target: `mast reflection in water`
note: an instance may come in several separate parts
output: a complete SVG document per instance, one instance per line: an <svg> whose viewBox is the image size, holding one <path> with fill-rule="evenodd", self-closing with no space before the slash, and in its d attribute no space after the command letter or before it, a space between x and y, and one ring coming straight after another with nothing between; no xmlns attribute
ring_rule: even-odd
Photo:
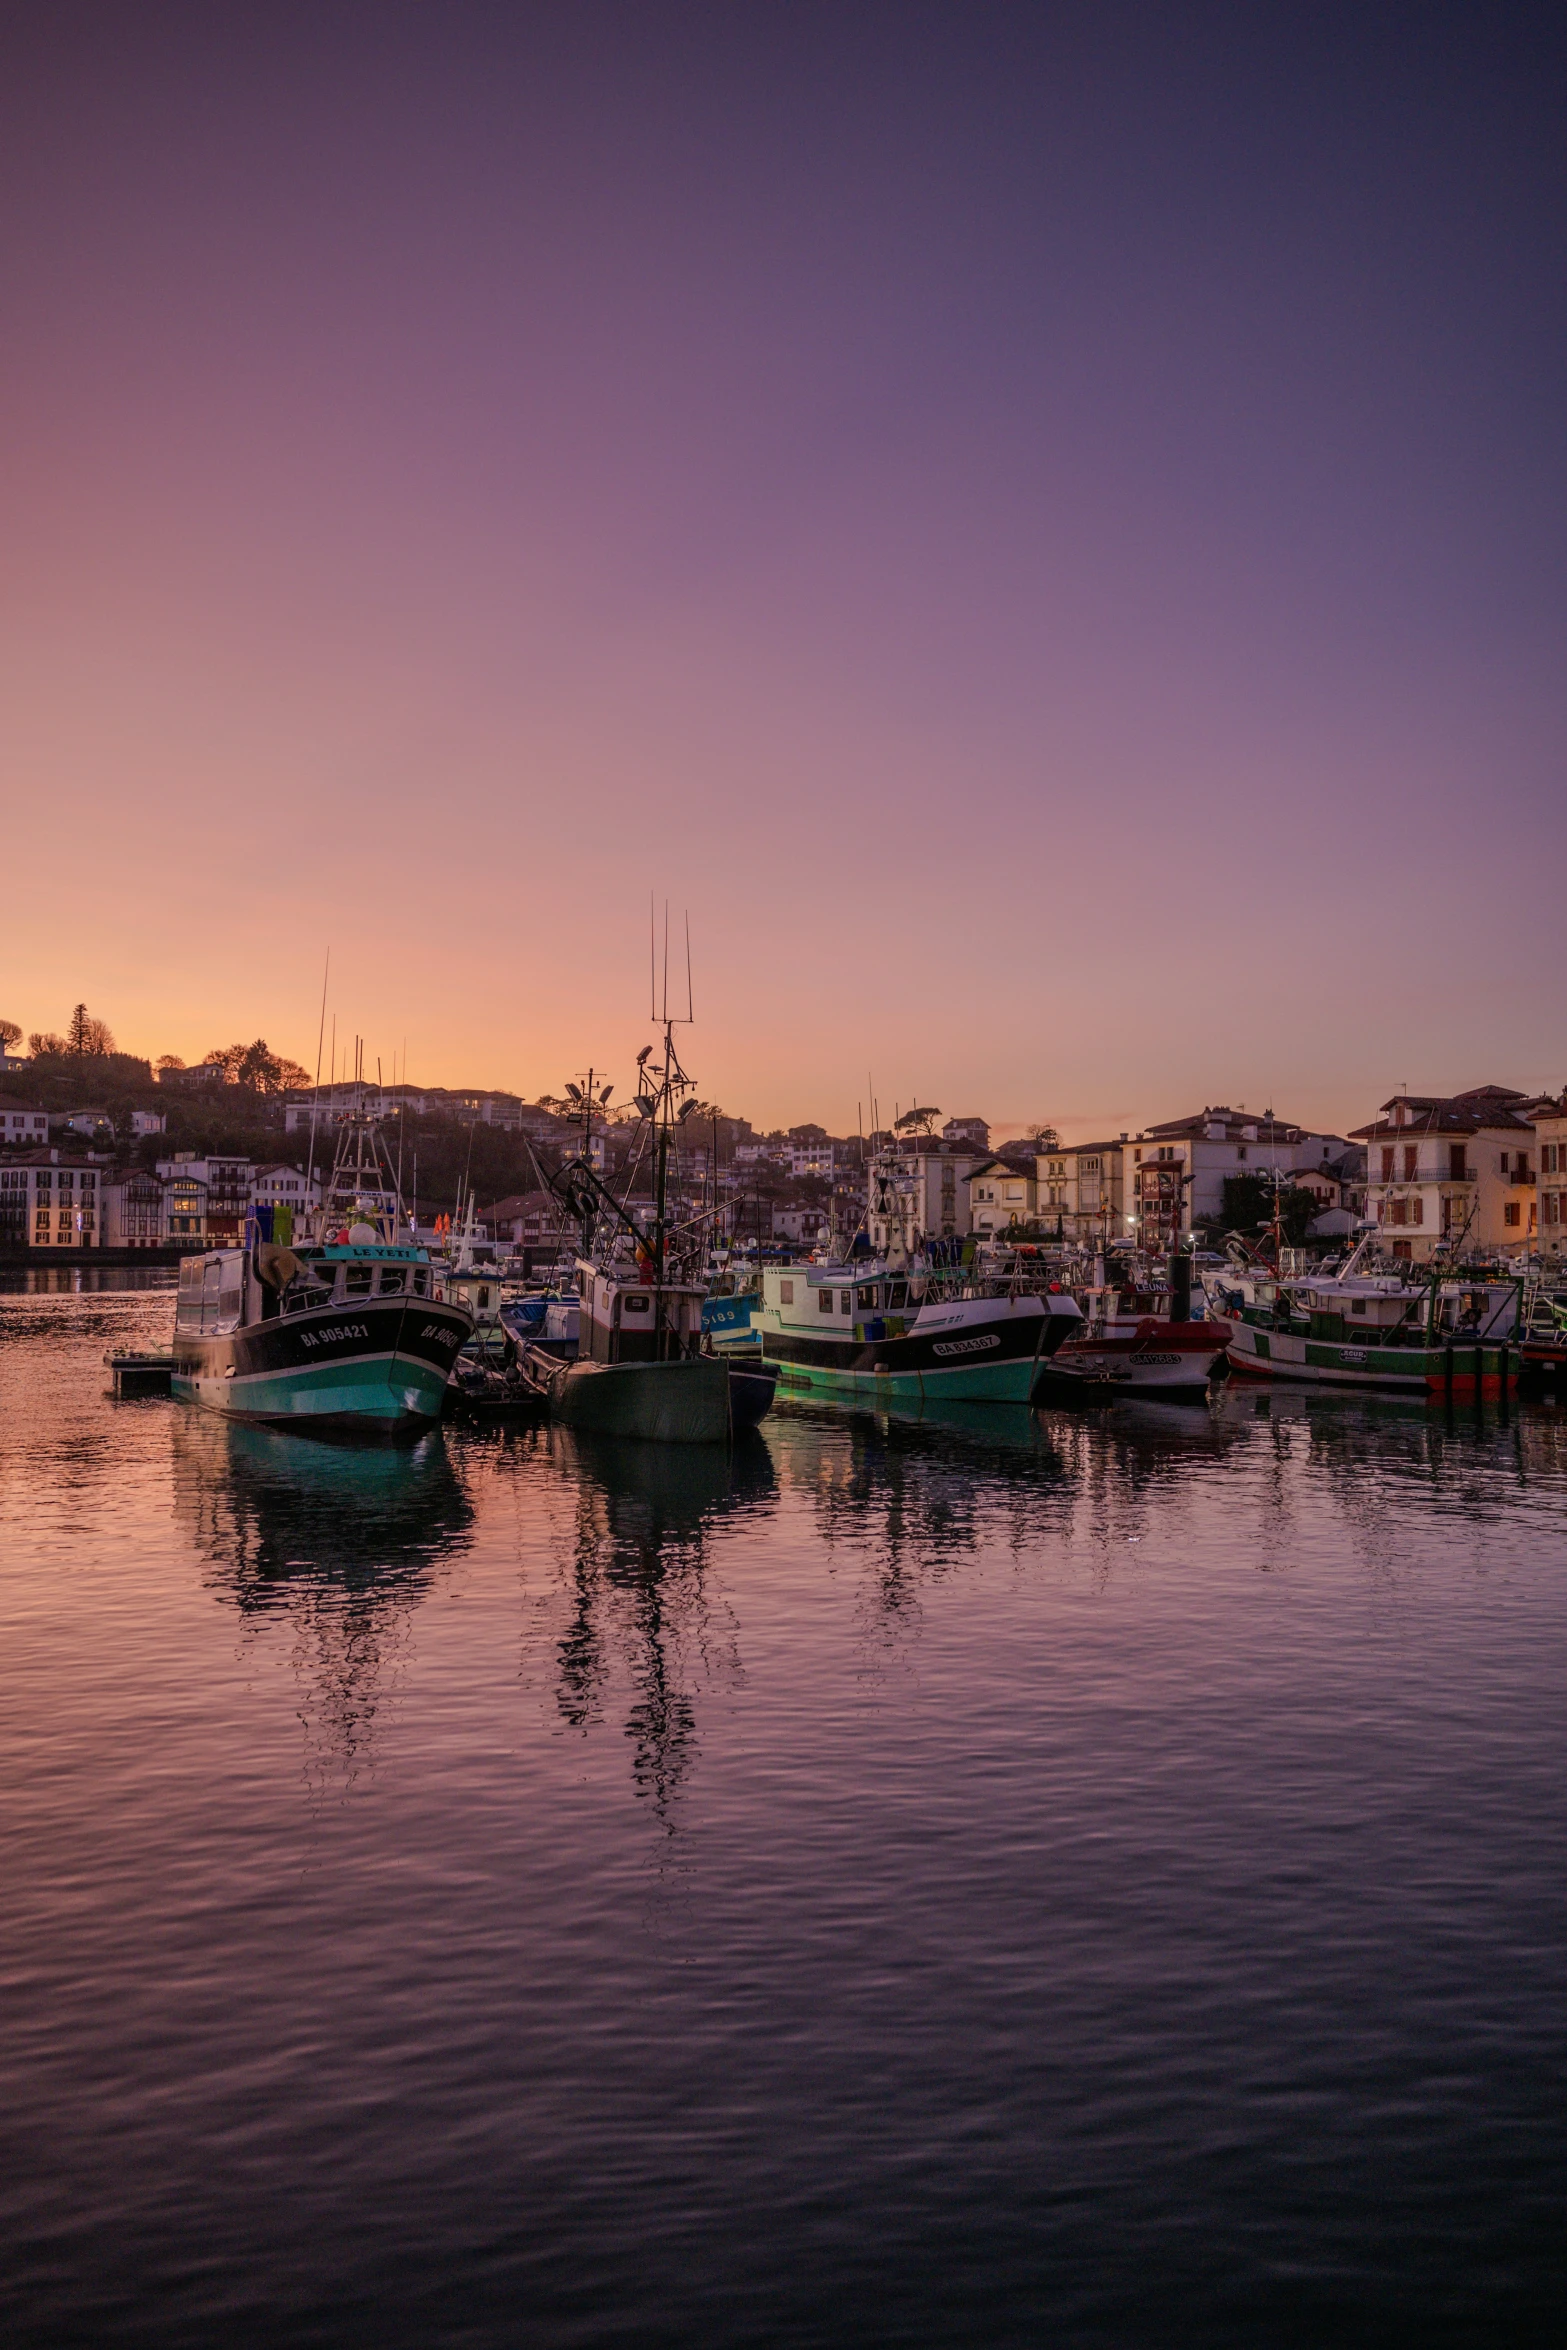
<svg viewBox="0 0 1567 2350"><path fill-rule="evenodd" d="M194 1548L209 1562L208 1587L253 1621L284 1617L296 1633L293 1656L308 1739L323 1761L331 1755L351 1776L365 1758L377 1718L394 1689L406 1647L409 1621L441 1565L467 1545L474 1514L438 1429L410 1448L321 1441L313 1437L243 1426L178 1406L173 1415L176 1512L188 1525Z"/></svg>
<svg viewBox="0 0 1567 2350"><path fill-rule="evenodd" d="M622 1686L634 1784L664 1819L695 1758L696 1686L739 1678L735 1620L725 1604L714 1605L707 1588L708 1543L715 1527L728 1518L765 1515L778 1489L766 1439L754 1433L730 1449L714 1446L611 1443L555 1425L548 1433L548 1458L575 1494L569 1622L558 1640L557 1700L563 1721L580 1731L602 1720Z"/></svg>

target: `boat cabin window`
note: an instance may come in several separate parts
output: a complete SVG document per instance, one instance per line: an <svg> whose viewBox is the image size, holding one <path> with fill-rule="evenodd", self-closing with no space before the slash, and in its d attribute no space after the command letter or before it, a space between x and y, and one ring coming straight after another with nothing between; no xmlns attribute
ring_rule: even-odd
<svg viewBox="0 0 1567 2350"><path fill-rule="evenodd" d="M839 1307L841 1312L845 1314L852 1314L853 1308L853 1291L845 1290L840 1294Z"/></svg>
<svg viewBox="0 0 1567 2350"><path fill-rule="evenodd" d="M647 1315L651 1310L652 1299L645 1295L628 1295L622 1301L623 1313L635 1315Z"/></svg>
<svg viewBox="0 0 1567 2350"><path fill-rule="evenodd" d="M818 1294L818 1302L819 1312L830 1315L834 1309L834 1293L829 1289L819 1289Z"/></svg>
<svg viewBox="0 0 1567 2350"><path fill-rule="evenodd" d="M1367 1308L1367 1301L1363 1298L1356 1298L1351 1301L1351 1313L1357 1315L1365 1315Z"/></svg>
<svg viewBox="0 0 1567 2350"><path fill-rule="evenodd" d="M873 1283L859 1286L856 1293L856 1301L861 1311L874 1310L877 1303L877 1289Z"/></svg>
<svg viewBox="0 0 1567 2350"><path fill-rule="evenodd" d="M410 1284L413 1295L424 1297L429 1293L429 1273L426 1267L413 1267L411 1274Z"/></svg>
<svg viewBox="0 0 1567 2350"><path fill-rule="evenodd" d="M346 1298L364 1297L370 1295L375 1268L370 1263L350 1263L345 1267L344 1294Z"/></svg>
<svg viewBox="0 0 1567 2350"><path fill-rule="evenodd" d="M780 1302L785 1305L794 1303L794 1283L791 1279L780 1280L779 1290Z"/></svg>
<svg viewBox="0 0 1567 2350"><path fill-rule="evenodd" d="M406 1283L406 1269L400 1265L383 1265L380 1270L379 1279L379 1293L383 1295L399 1294L404 1291Z"/></svg>

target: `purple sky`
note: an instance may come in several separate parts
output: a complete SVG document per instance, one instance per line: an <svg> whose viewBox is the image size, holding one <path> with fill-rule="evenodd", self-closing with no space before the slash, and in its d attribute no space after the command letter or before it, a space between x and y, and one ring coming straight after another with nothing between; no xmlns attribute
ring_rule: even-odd
<svg viewBox="0 0 1567 2350"><path fill-rule="evenodd" d="M1113 1131L1221 1098L1344 1126L1395 1088L1567 1079L1558 966L1564 872L1564 49L1559 16L1502 10L462 7L48 11L0 53L0 539L7 904L0 1013L56 1028L82 995L132 1049L185 1053L256 1033L312 1062L324 946L339 1025L424 1080L551 1088L590 1059L624 1078L645 1033L647 892L692 912L703 1091L756 1118L852 1124L871 1069L880 1100Z"/></svg>

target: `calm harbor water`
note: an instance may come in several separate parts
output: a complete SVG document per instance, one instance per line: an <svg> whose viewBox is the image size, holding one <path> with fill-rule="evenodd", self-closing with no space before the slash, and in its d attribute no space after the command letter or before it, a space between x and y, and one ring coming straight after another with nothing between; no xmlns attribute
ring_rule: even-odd
<svg viewBox="0 0 1567 2350"><path fill-rule="evenodd" d="M787 1411L734 1458L589 1451L550 1431L435 1433L407 1455L238 1431L168 1401L113 1402L103 1352L165 1336L172 1300L164 1286L0 1295L0 1747L2 1759L0 2314L7 2342L397 2344L1512 2342L1555 2335L1566 2278L1567 1413L1486 1414L1232 1391L1208 1411L1128 1406L1092 1420L985 1413L931 1423Z"/></svg>

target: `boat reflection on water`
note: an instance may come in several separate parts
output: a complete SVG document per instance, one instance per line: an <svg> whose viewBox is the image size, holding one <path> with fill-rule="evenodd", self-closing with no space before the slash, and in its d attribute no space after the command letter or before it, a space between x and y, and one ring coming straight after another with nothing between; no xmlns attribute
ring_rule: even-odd
<svg viewBox="0 0 1567 2350"><path fill-rule="evenodd" d="M474 1514L437 1428L409 1448L328 1444L181 1410L173 1415L176 1507L210 1566L208 1589L236 1608L258 1637L269 1619L283 1618L296 1636L292 1655L314 1778L335 1770L352 1777L366 1760L374 1726L400 1676L411 1617L443 1564L468 1547Z"/></svg>
<svg viewBox="0 0 1567 2350"><path fill-rule="evenodd" d="M182 1412L174 1418L178 1507L195 1522L199 1544L217 1571L214 1584L246 1612L289 1603L294 1588L307 1581L350 1594L421 1585L435 1564L465 1544L474 1514L437 1428L408 1449L315 1443L291 1433L210 1420Z"/></svg>
<svg viewBox="0 0 1567 2350"><path fill-rule="evenodd" d="M664 1820L696 1757L698 1699L704 1688L738 1679L735 1619L724 1601L709 1590L710 1544L714 1532L735 1520L772 1511L778 1484L767 1441L755 1432L729 1449L691 1445L621 1444L552 1424L545 1439L549 1463L574 1489L575 1522L569 1568L569 1615L555 1647L556 1700L563 1720L582 1731L623 1705L635 1788Z"/></svg>

